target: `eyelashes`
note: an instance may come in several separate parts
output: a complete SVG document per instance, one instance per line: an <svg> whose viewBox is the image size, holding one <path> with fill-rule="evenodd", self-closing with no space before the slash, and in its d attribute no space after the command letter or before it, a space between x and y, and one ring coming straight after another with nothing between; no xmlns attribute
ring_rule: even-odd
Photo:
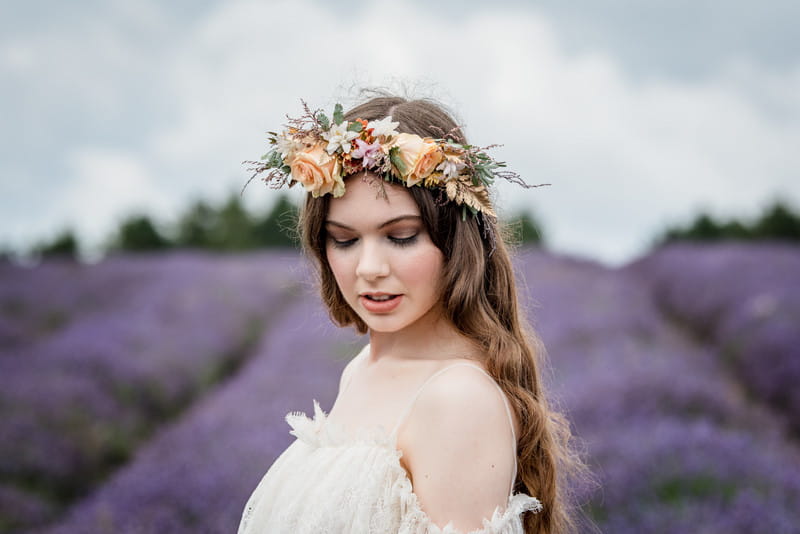
<svg viewBox="0 0 800 534"><path fill-rule="evenodd" d="M330 239L331 243L334 248L346 248L352 245L355 241L355 239L353 239L345 241L341 241L331 238Z"/></svg>
<svg viewBox="0 0 800 534"><path fill-rule="evenodd" d="M414 243L417 239L417 234L406 238L399 238L389 237L390 241L392 241L396 245L402 247L408 246Z"/></svg>
<svg viewBox="0 0 800 534"><path fill-rule="evenodd" d="M414 244L417 240L418 234L404 238L399 238L388 236L389 241L393 243L395 246L404 247ZM347 248L353 245L357 240L357 238L343 241L337 240L333 238L330 238L332 246L335 248Z"/></svg>

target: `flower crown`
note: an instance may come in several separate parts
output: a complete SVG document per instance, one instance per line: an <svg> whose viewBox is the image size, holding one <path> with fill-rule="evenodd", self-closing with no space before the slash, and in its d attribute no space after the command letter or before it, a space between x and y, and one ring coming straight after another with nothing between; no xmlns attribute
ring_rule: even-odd
<svg viewBox="0 0 800 534"><path fill-rule="evenodd" d="M495 160L485 152L496 145L481 147L458 143L450 139L438 139L397 132L398 122L394 122L390 116L380 120L364 120L344 121L342 104L336 104L331 119L320 110L311 111L303 100L304 114L298 119L288 118L289 123L282 133L268 132L271 148L258 162L246 161L253 173L248 183L259 174L267 173L262 179L273 188L300 183L314 198L328 194L339 197L345 193L344 177L365 170L372 171L388 182L399 183L407 187L419 186L442 191L442 202L452 201L462 206L464 219L468 211L475 215L479 213L495 218L487 188L497 178L502 178L527 188L550 184L529 185L522 180L517 173L500 170L506 164Z"/></svg>

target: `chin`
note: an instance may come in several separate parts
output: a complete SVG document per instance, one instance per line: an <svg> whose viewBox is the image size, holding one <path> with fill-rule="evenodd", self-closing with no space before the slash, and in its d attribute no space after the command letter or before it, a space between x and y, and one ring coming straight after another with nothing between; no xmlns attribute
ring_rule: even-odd
<svg viewBox="0 0 800 534"><path fill-rule="evenodd" d="M398 332L406 328L411 324L407 321L394 317L378 318L359 316L371 332L390 333Z"/></svg>
<svg viewBox="0 0 800 534"><path fill-rule="evenodd" d="M374 332L381 333L392 333L400 331L408 325L399 325L386 322L378 321L365 321L370 332Z"/></svg>

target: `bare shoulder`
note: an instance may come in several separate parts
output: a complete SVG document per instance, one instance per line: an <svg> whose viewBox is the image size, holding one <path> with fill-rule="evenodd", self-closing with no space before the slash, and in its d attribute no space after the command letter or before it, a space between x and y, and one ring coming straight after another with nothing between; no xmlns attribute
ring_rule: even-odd
<svg viewBox="0 0 800 534"><path fill-rule="evenodd" d="M492 379L481 371L465 364L448 368L428 383L420 394L404 431L403 451L414 489L423 508L433 521L442 526L451 520L457 528L472 529L481 527L483 518L490 518L496 507L503 508L507 501L514 476L514 448L509 419L501 393Z"/></svg>
<svg viewBox="0 0 800 534"><path fill-rule="evenodd" d="M463 365L452 365L442 370L441 374L429 382L418 397L414 418L418 421L446 425L466 431L471 429L496 430L502 432L505 428L510 434L508 417L502 392L491 377L481 370L481 365L475 362L465 360L455 362Z"/></svg>

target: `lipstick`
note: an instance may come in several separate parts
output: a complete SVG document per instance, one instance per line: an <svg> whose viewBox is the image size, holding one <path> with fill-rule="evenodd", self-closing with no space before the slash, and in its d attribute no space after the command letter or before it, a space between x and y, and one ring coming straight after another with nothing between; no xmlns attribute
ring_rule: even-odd
<svg viewBox="0 0 800 534"><path fill-rule="evenodd" d="M364 293L359 296L359 302L366 310L372 313L387 313L392 311L399 306L404 295L391 295L387 300L372 300L365 295L376 296L390 295L388 293L375 293Z"/></svg>

